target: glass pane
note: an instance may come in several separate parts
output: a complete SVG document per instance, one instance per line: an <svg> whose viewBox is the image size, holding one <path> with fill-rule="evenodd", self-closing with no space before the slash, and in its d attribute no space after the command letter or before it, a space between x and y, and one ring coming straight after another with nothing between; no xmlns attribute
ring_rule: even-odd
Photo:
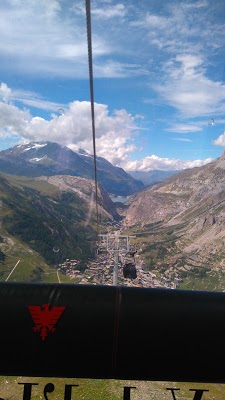
<svg viewBox="0 0 225 400"><path fill-rule="evenodd" d="M1 23L0 146L0 199L1 215L0 238L0 281L5 282L25 282L96 284L174 289L224 291L224 243L224 130L224 17L225 7L223 1L191 0L160 2L143 0L140 5L133 1L123 2L100 0L91 2L91 25L86 26L85 0L73 1L52 0L48 1L8 0L0 3ZM93 62L94 113L92 122L90 96L89 62ZM93 49L88 58L87 28ZM97 159L93 154L96 145Z"/></svg>
<svg viewBox="0 0 225 400"><path fill-rule="evenodd" d="M127 315L131 327L137 327L132 318L134 309L142 329L140 341L149 334L144 323L149 311L143 288L160 297L153 308L155 321L161 322L156 304L167 305L163 310L169 310L164 320L165 332L150 331L148 349L152 347L151 338L163 341L158 351L168 351L164 336L171 325L171 314L176 322L186 309L184 325L175 332L192 333L192 321L200 331L201 321L216 343L223 331L222 315L223 295L201 294L196 291L225 292L225 193L224 189L225 169L225 98L224 51L225 1L192 0L140 1L92 0L88 9L89 0L5 0L0 3L0 54L0 278L2 295L10 294L9 302L0 304L7 323L3 324L5 343L11 335L21 338L20 356L24 346L25 319L29 326L28 334L42 346L48 333L51 351L52 337L64 352L57 335L51 335L62 312L71 306L71 300L59 305L60 289L72 286L34 285L29 284L72 284L75 305L83 318L82 307L87 308L84 298L77 307L76 296L82 285L101 285L107 296L111 318L106 337L103 328L100 335L92 332L98 340L112 338L114 357L117 353L118 325L123 339L127 328ZM0 380L0 399L87 399L91 398L135 400L140 399L223 399L224 385L208 383L163 382L12 377L2 376ZM92 298L85 323L87 327L85 335L80 327L80 337L89 334L90 320L95 328ZM189 348L202 351L202 335L196 342L193 338ZM132 360L132 336L128 336L131 349L119 350ZM70 330L71 343L82 357L82 351ZM11 310L22 328L14 331ZM195 291L192 296L177 305L174 299L190 295L190 291ZM99 321L101 316L99 310L107 309L102 297L97 310ZM28 294L36 290L34 301L28 305ZM112 355L109 347L101 353L108 360ZM138 296L143 294L143 307L138 308ZM67 324L64 343L70 344ZM94 354L91 339L88 343L90 354ZM48 302L37 300L40 293ZM115 302L110 298L111 289L115 295ZM105 286L119 286L121 290L110 288ZM210 357L216 356L210 346ZM19 296L13 296L15 287ZM22 287L18 282L29 283ZM190 357L188 347L185 354Z"/></svg>

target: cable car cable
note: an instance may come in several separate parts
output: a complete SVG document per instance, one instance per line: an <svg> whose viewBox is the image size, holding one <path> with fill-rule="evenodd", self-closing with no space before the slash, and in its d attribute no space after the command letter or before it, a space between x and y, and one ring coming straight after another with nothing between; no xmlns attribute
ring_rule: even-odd
<svg viewBox="0 0 225 400"><path fill-rule="evenodd" d="M95 137L96 139L95 130L95 120L94 99L94 95L93 72L93 68L92 47L92 43L91 20L91 11L90 0L85 0L86 6L86 16L87 38L88 53L89 75L90 91L91 111L92 127L93 147L94 169L95 192L96 217L97 221L97 227L99 224L99 220L98 205L97 201L98 197L98 187L97 172L96 149L96 142Z"/></svg>

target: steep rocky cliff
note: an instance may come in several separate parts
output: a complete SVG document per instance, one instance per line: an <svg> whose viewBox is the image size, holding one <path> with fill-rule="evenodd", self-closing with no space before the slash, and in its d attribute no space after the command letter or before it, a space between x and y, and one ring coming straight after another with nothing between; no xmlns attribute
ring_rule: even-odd
<svg viewBox="0 0 225 400"><path fill-rule="evenodd" d="M223 154L220 158L203 167L187 170L175 176L169 178L165 181L129 199L125 222L126 226L135 226L136 232L142 232L143 239L147 244L143 246L151 263L163 268L167 271L188 273L201 269L201 274L204 269L225 271L225 155Z"/></svg>
<svg viewBox="0 0 225 400"><path fill-rule="evenodd" d="M95 185L94 181L80 177L64 175L57 175L53 176L42 176L35 179L38 180L42 180L54 185L61 190L75 192L80 198L84 200L86 204L89 209L90 213L95 213ZM119 217L114 204L105 190L98 184L98 197L99 213L103 218L118 219Z"/></svg>
<svg viewBox="0 0 225 400"><path fill-rule="evenodd" d="M150 223L158 221L162 221L163 223L176 224L186 220L189 217L200 214L205 210L209 210L211 207L224 200L225 176L225 155L223 154L220 158L205 166L184 171L167 179L163 182L145 190L133 197L128 202L129 206L126 217L126 223L129 225L135 224Z"/></svg>

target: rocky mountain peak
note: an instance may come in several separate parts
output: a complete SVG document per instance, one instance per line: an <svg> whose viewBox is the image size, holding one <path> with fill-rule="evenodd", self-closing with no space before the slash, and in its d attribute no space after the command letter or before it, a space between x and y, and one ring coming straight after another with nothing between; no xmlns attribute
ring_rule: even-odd
<svg viewBox="0 0 225 400"><path fill-rule="evenodd" d="M94 179L94 173L93 156L81 149L77 153L65 146L47 141L33 142L16 146L12 148L0 152L0 172L33 177L42 176L67 175L74 176L78 176L89 179ZM97 168L98 180L102 187L109 193L120 195L129 195L143 188L144 184L132 177L121 168L116 167L102 157L97 157Z"/></svg>

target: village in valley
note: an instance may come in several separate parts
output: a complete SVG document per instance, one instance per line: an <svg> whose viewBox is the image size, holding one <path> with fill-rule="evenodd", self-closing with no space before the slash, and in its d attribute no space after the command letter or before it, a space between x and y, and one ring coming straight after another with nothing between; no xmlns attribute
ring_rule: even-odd
<svg viewBox="0 0 225 400"><path fill-rule="evenodd" d="M78 260L67 260L61 264L59 264L59 271L68 276L77 284L107 285L109 286L113 285L113 275L115 264L115 259L113 254L105 253L98 253L95 260L89 259L85 269L80 268L80 264ZM120 260L117 265L118 269L118 286L126 286L146 288L161 288L176 289L178 286L178 280L173 281L163 276L158 280L155 274L150 271L148 271L144 262L139 254L135 254L134 260L136 271L136 278L134 279L124 277L124 261Z"/></svg>

